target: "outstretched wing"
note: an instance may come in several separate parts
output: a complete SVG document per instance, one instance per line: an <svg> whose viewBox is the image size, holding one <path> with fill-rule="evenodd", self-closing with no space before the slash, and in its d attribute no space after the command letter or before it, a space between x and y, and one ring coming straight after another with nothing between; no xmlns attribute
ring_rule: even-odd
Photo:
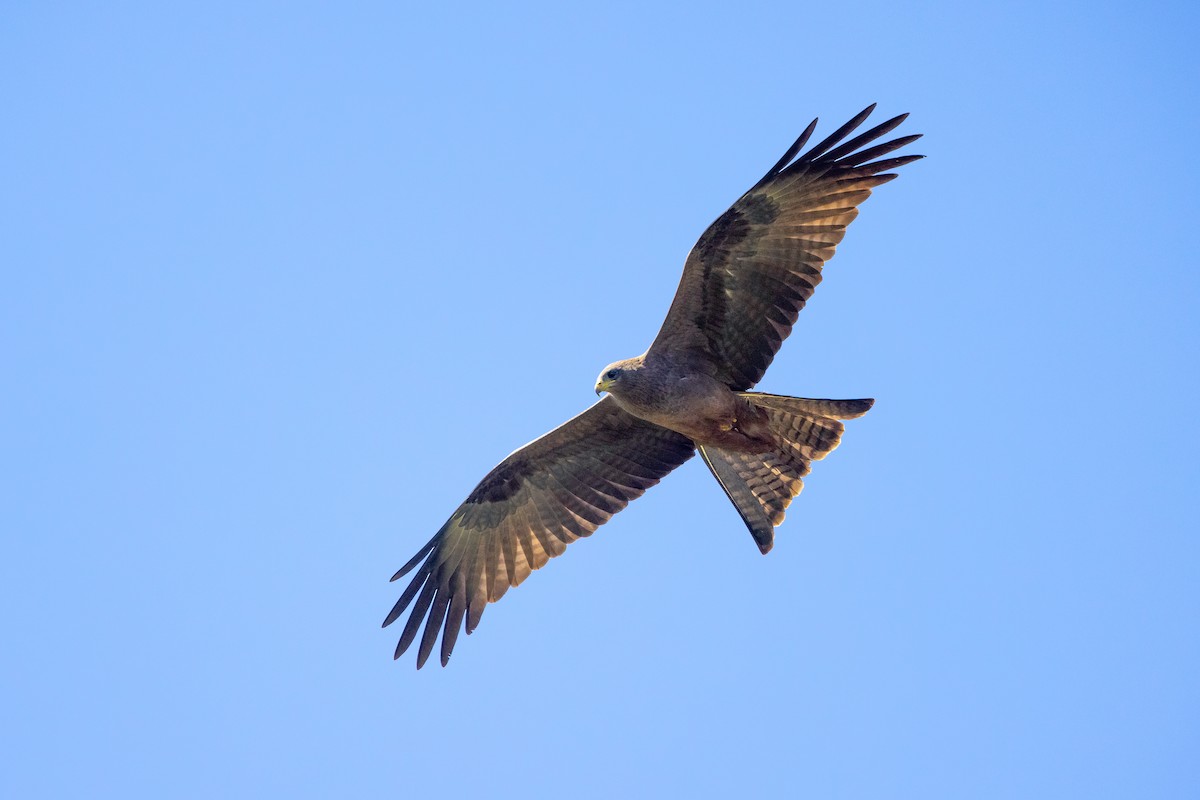
<svg viewBox="0 0 1200 800"><path fill-rule="evenodd" d="M445 667L464 621L467 634L475 629L487 603L496 601L575 540L588 535L695 453L693 442L685 436L636 418L624 411L608 396L589 409L542 437L514 452L491 471L428 543L393 577L394 581L420 565L382 625L392 624L416 598L394 654L398 659L413 642L422 621L426 619L417 658L418 669L426 662L444 622L440 658Z"/></svg>
<svg viewBox="0 0 1200 800"><path fill-rule="evenodd" d="M647 354L669 352L704 359L733 390L746 391L760 380L822 276L820 272L873 188L896 178L888 172L923 156L882 157L918 139L919 133L864 147L895 129L908 115L897 116L843 143L843 139L861 125L875 107L870 106L802 156L795 158L816 127L816 119L769 172L706 230L688 256L680 285L662 328Z"/></svg>

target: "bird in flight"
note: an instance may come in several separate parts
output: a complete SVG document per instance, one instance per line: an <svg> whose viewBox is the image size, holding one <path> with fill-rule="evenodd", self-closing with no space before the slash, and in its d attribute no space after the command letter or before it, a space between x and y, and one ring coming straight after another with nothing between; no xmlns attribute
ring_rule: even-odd
<svg viewBox="0 0 1200 800"><path fill-rule="evenodd" d="M876 143L905 121L902 114L849 139L875 109L873 104L800 156L816 127L815 119L772 168L705 231L687 257L681 281L660 332L644 354L613 363L601 371L594 389L602 398L589 409L508 456L484 478L426 545L392 577L413 576L382 625L391 625L412 605L394 654L398 659L421 634L416 667L424 666L441 632L440 661L446 666L460 631L473 632L486 608L577 539L588 535L697 452L736 508L763 554L772 548L775 530L814 462L838 446L846 420L866 414L874 400L806 399L753 392L822 277L822 268L873 189L897 177L892 171L923 156L886 156L920 138L919 133Z"/></svg>

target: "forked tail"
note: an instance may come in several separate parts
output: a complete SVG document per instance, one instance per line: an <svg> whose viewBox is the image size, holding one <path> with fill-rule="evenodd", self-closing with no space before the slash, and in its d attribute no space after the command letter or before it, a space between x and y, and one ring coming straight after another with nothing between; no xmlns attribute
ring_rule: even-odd
<svg viewBox="0 0 1200 800"><path fill-rule="evenodd" d="M699 446L700 454L744 520L763 554L773 547L774 528L783 521L787 507L803 488L803 477L809 473L812 461L820 460L838 446L845 426L840 420L856 418L866 413L874 403L873 399L844 400L810 399L746 392L742 396L767 413L775 443L774 450L756 453L734 452L710 446Z"/></svg>

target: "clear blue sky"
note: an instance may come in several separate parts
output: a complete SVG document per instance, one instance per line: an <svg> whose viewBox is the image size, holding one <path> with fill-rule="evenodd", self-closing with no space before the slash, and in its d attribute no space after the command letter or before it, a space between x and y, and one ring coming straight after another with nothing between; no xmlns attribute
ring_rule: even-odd
<svg viewBox="0 0 1200 800"><path fill-rule="evenodd" d="M8 3L0 16L0 346L2 708L0 794L7 797L506 797L1167 798L1200 794L1200 525L1196 524L1200 340L1197 250L1200 63L1193 4L932 3L519 5ZM814 115L825 132L874 100L884 116L907 111L926 156L869 200L761 388L779 393L879 400L812 476L765 559L704 467L694 460L492 608L445 670L391 661L396 631L378 626L400 590L386 579L425 542L488 469L511 450L588 406L599 367L645 349L668 307L686 252L705 226L766 170Z"/></svg>

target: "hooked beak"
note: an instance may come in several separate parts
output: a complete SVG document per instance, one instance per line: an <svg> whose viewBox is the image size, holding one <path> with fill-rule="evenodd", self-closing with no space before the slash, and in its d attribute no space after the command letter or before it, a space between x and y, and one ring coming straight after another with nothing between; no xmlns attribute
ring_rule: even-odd
<svg viewBox="0 0 1200 800"><path fill-rule="evenodd" d="M603 393L608 391L612 383L612 380L602 379L595 384L595 392L598 397Z"/></svg>

